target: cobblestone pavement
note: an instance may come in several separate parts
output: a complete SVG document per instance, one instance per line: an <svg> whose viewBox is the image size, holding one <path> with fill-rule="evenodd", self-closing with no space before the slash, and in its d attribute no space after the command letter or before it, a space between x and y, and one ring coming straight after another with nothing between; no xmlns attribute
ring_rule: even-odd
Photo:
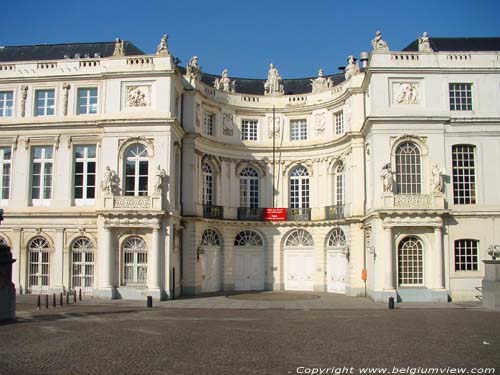
<svg viewBox="0 0 500 375"><path fill-rule="evenodd" d="M36 311L32 309L20 310L18 323L0 325L0 374L69 374L290 374L295 374L299 366L330 367L353 367L352 373L358 373L358 368L371 366L393 368L419 367L448 368L464 367L495 368L498 374L500 370L500 313L476 308L416 309L340 309L336 310L242 309L198 309L169 308L167 302L147 311L142 304L128 301L87 303Z"/></svg>

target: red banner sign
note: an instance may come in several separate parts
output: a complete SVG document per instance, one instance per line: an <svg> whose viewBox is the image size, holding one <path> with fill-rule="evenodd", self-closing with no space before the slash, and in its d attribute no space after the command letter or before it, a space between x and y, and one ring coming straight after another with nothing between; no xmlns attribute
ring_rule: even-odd
<svg viewBox="0 0 500 375"><path fill-rule="evenodd" d="M265 222L266 221L286 221L286 208L264 208L263 217Z"/></svg>

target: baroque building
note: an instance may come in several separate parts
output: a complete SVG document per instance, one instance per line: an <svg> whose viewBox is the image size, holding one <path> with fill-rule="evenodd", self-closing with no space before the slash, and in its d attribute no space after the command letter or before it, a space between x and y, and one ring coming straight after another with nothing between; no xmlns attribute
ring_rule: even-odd
<svg viewBox="0 0 500 375"><path fill-rule="evenodd" d="M433 38L425 34L401 51L391 51L379 31L372 41L372 52L348 57L343 73L304 79L283 79L276 66L270 63L267 80L231 78L226 68L220 76L203 72L196 55L182 68L168 49L168 35L162 38L155 54L146 54L131 43L117 38L116 42L0 47L0 202L6 217L0 228L0 240L10 245L15 259L13 277L18 293L54 293L72 289L107 298L143 298L146 294L163 299L219 291L248 290L294 290L339 293L384 301L392 295L402 301L475 300L484 272L482 260L488 258L488 247L499 242L500 197L496 188L500 183L500 38Z"/></svg>

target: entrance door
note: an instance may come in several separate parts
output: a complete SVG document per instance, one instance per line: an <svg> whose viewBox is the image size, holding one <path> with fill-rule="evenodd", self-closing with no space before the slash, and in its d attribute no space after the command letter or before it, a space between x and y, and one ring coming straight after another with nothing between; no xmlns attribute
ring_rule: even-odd
<svg viewBox="0 0 500 375"><path fill-rule="evenodd" d="M346 255L339 251L329 251L327 255L327 288L328 292L335 293L345 294L346 288L347 262Z"/></svg>
<svg viewBox="0 0 500 375"><path fill-rule="evenodd" d="M235 290L264 290L265 283L264 260L264 252L263 248L235 247L234 255L235 259L234 278L235 286Z"/></svg>
<svg viewBox="0 0 500 375"><path fill-rule="evenodd" d="M314 250L302 250L304 251L293 249L295 250L285 250L284 256L285 290L308 291L313 291L314 260Z"/></svg>
<svg viewBox="0 0 500 375"><path fill-rule="evenodd" d="M220 251L220 247L204 247L204 252L201 257L202 279L202 292L213 292L221 290L221 268Z"/></svg>

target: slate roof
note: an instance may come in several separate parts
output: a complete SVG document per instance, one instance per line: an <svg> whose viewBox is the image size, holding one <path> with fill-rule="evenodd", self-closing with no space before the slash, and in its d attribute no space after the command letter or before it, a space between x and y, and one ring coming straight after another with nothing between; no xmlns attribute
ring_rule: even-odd
<svg viewBox="0 0 500 375"><path fill-rule="evenodd" d="M451 38L429 37L430 45L434 51L438 52L441 51L469 51L473 52L488 51L500 51L500 37L463 37ZM418 51L418 40L415 40L407 46L401 51L408 51L406 52Z"/></svg>
<svg viewBox="0 0 500 375"><path fill-rule="evenodd" d="M92 58L96 53L102 57L107 57L112 56L114 49L114 41L113 42L83 43L49 44L26 46L12 46L0 47L0 62L28 61L43 60L57 60L64 59L66 55L74 59L76 54L80 54L82 58L87 54ZM130 42L124 40L124 47L125 55L144 55L144 52Z"/></svg>

